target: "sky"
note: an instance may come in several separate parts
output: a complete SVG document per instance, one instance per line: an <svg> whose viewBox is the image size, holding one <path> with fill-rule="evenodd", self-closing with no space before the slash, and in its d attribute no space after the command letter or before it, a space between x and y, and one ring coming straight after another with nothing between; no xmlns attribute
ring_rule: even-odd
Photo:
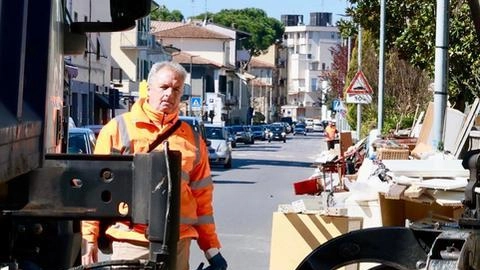
<svg viewBox="0 0 480 270"><path fill-rule="evenodd" d="M333 24L342 17L338 15L344 14L348 4L346 0L155 0L159 5L163 5L171 11L174 10L179 10L186 18L203 13L207 10L209 12L215 13L220 11L222 9L241 9L249 7L253 7L262 9L266 12L268 16L280 20L280 16L284 14L298 14L304 16L304 22L307 23L310 21L310 12L327 12L332 13Z"/></svg>

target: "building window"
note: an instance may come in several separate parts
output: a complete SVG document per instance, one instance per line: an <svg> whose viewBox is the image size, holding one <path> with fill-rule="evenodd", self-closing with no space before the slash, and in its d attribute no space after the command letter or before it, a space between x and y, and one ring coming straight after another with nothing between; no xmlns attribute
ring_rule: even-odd
<svg viewBox="0 0 480 270"><path fill-rule="evenodd" d="M325 70L326 68L326 63L322 63L322 70Z"/></svg>
<svg viewBox="0 0 480 270"><path fill-rule="evenodd" d="M74 22L78 22L78 12L74 12Z"/></svg>
<svg viewBox="0 0 480 270"><path fill-rule="evenodd" d="M312 78L311 81L311 91L317 91L317 80L316 78Z"/></svg>

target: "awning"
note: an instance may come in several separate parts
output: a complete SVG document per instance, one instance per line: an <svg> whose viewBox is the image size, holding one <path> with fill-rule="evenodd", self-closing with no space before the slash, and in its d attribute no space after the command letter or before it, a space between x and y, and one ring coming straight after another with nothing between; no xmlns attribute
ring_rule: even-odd
<svg viewBox="0 0 480 270"><path fill-rule="evenodd" d="M245 81L250 80L255 78L257 77L253 75L246 72L242 73L237 73L239 72L235 73L237 77L241 78L240 79Z"/></svg>
<svg viewBox="0 0 480 270"><path fill-rule="evenodd" d="M109 101L108 95L98 94L100 93L95 93L95 97L94 98L95 104L102 108L111 109L111 107Z"/></svg>
<svg viewBox="0 0 480 270"><path fill-rule="evenodd" d="M76 78L78 75L78 67L75 66L71 64L65 62L65 69L67 72L69 78Z"/></svg>

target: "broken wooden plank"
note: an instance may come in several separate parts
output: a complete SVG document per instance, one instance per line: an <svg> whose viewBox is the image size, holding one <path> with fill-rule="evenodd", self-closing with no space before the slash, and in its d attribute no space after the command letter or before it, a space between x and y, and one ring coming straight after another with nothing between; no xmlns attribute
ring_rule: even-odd
<svg viewBox="0 0 480 270"><path fill-rule="evenodd" d="M389 187L389 191L385 194L385 198L388 199L392 199L399 200L402 196L406 188L407 187L403 185L393 184Z"/></svg>
<svg viewBox="0 0 480 270"><path fill-rule="evenodd" d="M416 185L411 185L411 186L407 188L404 192L404 196L411 198L418 198L425 192L426 188L420 187Z"/></svg>

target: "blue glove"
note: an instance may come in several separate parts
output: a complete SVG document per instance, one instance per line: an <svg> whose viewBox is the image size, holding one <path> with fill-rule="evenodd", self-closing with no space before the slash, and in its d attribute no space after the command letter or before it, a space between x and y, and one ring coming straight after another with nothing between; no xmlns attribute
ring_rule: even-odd
<svg viewBox="0 0 480 270"><path fill-rule="evenodd" d="M221 254L220 252L208 260L210 264L211 265L204 269L205 270L226 270L227 268L227 263L226 261Z"/></svg>

